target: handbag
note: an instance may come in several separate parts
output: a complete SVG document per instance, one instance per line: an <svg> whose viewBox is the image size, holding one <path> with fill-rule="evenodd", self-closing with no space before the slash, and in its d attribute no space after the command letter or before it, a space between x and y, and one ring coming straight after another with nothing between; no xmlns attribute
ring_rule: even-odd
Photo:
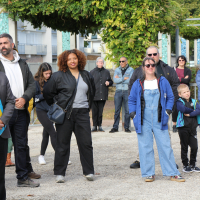
<svg viewBox="0 0 200 200"><path fill-rule="evenodd" d="M3 112L3 106L1 100L0 101L0 118L2 116ZM2 129L0 131L0 135L3 133L6 128L6 126L2 127Z"/></svg>
<svg viewBox="0 0 200 200"><path fill-rule="evenodd" d="M57 103L58 102L56 102L50 106L49 111L48 110L47 115L50 120L51 121L57 124L63 124L65 116L65 112L66 113L68 108L71 103L73 95L77 89L78 84L79 80L80 72L78 78L77 82L76 87L71 97L71 98L67 104L66 108L64 109L60 107Z"/></svg>

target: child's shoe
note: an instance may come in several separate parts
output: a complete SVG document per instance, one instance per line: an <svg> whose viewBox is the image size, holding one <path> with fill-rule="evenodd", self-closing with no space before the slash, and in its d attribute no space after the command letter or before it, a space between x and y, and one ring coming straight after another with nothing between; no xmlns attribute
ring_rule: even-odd
<svg viewBox="0 0 200 200"><path fill-rule="evenodd" d="M186 173L188 173L193 172L190 166L183 166L183 170L182 171Z"/></svg>
<svg viewBox="0 0 200 200"><path fill-rule="evenodd" d="M190 166L192 171L195 172L200 172L200 169L197 167L192 165Z"/></svg>
<svg viewBox="0 0 200 200"><path fill-rule="evenodd" d="M171 176L170 180L171 178L171 181L184 182L185 182L185 180L182 176L178 175L174 176Z"/></svg>

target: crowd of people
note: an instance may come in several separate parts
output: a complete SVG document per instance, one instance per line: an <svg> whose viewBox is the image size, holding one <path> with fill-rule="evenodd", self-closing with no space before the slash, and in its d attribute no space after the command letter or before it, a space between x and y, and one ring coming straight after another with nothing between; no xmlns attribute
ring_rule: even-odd
<svg viewBox="0 0 200 200"><path fill-rule="evenodd" d="M39 183L33 180L41 178L32 168L28 143L28 129L30 118L28 109L30 100L33 99L38 119L43 127L41 147L38 159L39 164L46 165L45 154L50 136L51 144L55 152L54 165L54 173L57 183L64 183L67 166L72 163L69 161L70 153L70 142L73 131L75 135L79 151L83 174L88 181L94 181L94 174L92 132L104 132L102 124L104 106L108 97L108 87L117 84L114 98L115 110L113 126L109 133L118 133L120 118L120 112L123 105L125 110L124 121L124 131L130 134L130 119L133 119L138 141L138 152L135 160L129 167L133 169L141 168L141 174L147 183L155 180L155 167L153 143L155 137L163 176L169 176L171 181L184 182L185 180L180 174L173 153L169 128L169 118L172 113L173 131L179 133L181 148L181 157L183 165L183 172L200 172L200 170L196 165L196 160L198 147L197 136L197 127L200 123L200 106L196 100L191 98L189 86L191 78L191 71L186 66L186 57L182 55L177 58L177 68L172 68L160 60L159 50L154 45L148 48L141 66L134 70L128 63L128 59L122 55L119 60L119 66L115 71L112 79L109 71L104 68L104 58L98 57L96 61L96 67L90 72L84 70L87 60L83 52L75 49L65 51L58 56L58 71L54 73L49 63L42 63L34 77L31 72L25 60L21 59L14 45L12 37L5 33L0 35L0 149L1 153L0 160L0 199L6 199L5 178L5 166L16 166L17 187L39 187ZM53 123L49 118L49 110L51 106L56 104L64 113L63 123ZM11 160L12 145L14 146L15 164ZM200 89L200 70L195 78ZM92 108L92 116L93 126L91 129L89 112ZM192 149L188 160L188 147ZM200 91L197 96L200 100Z"/></svg>

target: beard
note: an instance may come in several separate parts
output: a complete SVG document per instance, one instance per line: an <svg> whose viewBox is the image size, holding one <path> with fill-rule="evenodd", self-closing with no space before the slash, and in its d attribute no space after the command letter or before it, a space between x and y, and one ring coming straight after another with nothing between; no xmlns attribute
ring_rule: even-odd
<svg viewBox="0 0 200 200"><path fill-rule="evenodd" d="M12 51L12 48L5 48L1 49L1 51L2 55L6 56L7 55ZM5 50L7 51L2 51Z"/></svg>

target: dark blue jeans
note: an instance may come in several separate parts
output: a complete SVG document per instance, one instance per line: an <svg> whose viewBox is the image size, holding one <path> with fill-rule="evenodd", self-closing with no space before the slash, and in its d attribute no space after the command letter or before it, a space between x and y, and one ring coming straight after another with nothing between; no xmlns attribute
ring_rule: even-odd
<svg viewBox="0 0 200 200"><path fill-rule="evenodd" d="M19 110L15 109L13 115L10 120L9 122L9 126L12 137L13 145L14 145L15 159L16 171L17 175L17 179L21 179L25 180L29 177L28 176L27 174L33 171L32 166L30 160L29 150L27 133L28 129L28 121L27 117L29 117L27 110Z"/></svg>
<svg viewBox="0 0 200 200"><path fill-rule="evenodd" d="M125 110L124 125L124 129L129 128L130 120L129 110L128 105L128 90L117 90L114 97L115 108L114 123L113 128L118 129L120 118L120 113L122 106L122 102L123 102Z"/></svg>

